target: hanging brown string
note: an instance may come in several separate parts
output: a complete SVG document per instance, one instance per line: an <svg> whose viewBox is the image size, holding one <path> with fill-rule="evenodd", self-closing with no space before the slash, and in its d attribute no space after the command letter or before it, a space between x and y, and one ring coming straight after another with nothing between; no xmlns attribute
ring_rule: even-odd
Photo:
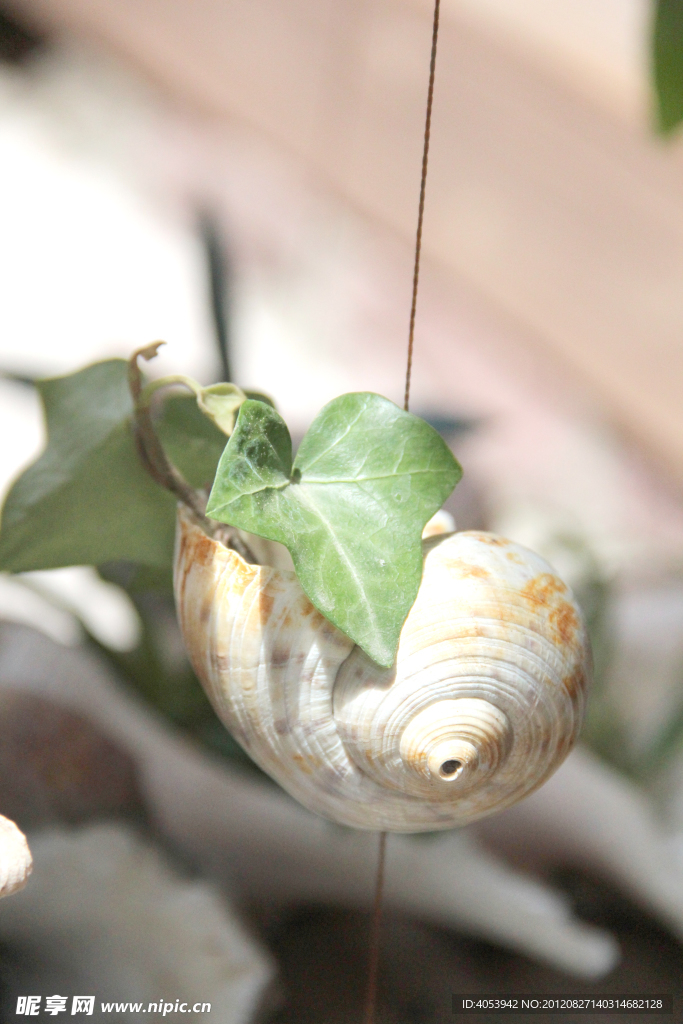
<svg viewBox="0 0 683 1024"><path fill-rule="evenodd" d="M412 295L405 385L404 408L408 412L413 358L414 337L425 199L434 86L439 22L440 0L435 0L432 36L427 104L423 148L423 153L414 264ZM387 834L383 831L379 836L378 865L370 944L367 998L364 1024L374 1024L377 998L377 993L382 907L386 854L386 844Z"/></svg>
<svg viewBox="0 0 683 1024"><path fill-rule="evenodd" d="M431 120L435 73L439 16L440 0L435 0L427 105L424 138L421 180L416 237L410 322L405 386L404 409L408 412L413 357L414 335L422 238L429 147L431 128Z"/></svg>
<svg viewBox="0 0 683 1024"><path fill-rule="evenodd" d="M365 1024L374 1024L377 992L379 957L379 947L382 907L386 854L386 832L381 832L379 836L379 843L378 864L370 942L368 982L365 1018Z"/></svg>

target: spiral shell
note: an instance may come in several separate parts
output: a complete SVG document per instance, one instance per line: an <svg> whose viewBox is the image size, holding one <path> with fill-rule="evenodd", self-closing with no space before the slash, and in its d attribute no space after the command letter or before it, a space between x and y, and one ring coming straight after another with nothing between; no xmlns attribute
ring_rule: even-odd
<svg viewBox="0 0 683 1024"><path fill-rule="evenodd" d="M590 652L580 612L569 590L542 558L515 543L484 533L467 532L436 536L423 541L424 569L419 595L404 625L394 667L382 670L311 605L294 573L250 564L211 537L184 511L179 512L174 588L181 627L191 661L221 720L252 758L304 806L342 824L364 829L413 832L452 828L512 804L543 783L565 758L579 735L590 668Z"/></svg>

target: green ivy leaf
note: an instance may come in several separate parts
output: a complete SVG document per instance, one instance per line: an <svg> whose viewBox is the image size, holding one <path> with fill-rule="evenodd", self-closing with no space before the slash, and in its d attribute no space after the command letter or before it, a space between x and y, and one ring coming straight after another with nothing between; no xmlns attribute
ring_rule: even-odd
<svg viewBox="0 0 683 1024"><path fill-rule="evenodd" d="M127 362L117 359L93 365L71 375L36 382L44 407L48 437L46 451L14 482L3 507L0 534L0 570L19 572L78 564L98 565L119 559L168 570L172 563L175 526L175 499L151 480L139 461L131 428L132 402L127 383ZM173 397L165 403L158 429L173 461L193 486L211 485L226 436L199 412L194 397Z"/></svg>
<svg viewBox="0 0 683 1024"><path fill-rule="evenodd" d="M227 442L226 434L201 412L193 395L171 395L164 400L156 430L169 459L191 486L197 488L210 488L214 479L218 463Z"/></svg>
<svg viewBox="0 0 683 1024"><path fill-rule="evenodd" d="M200 409L225 435L230 436L233 430L238 410L246 398L245 393L236 385L229 383L218 383L201 389L197 396L197 402Z"/></svg>
<svg viewBox="0 0 683 1024"><path fill-rule="evenodd" d="M421 533L426 522L443 504L463 472L439 434L423 421L376 394L355 392L334 400L321 411L303 440L293 465L291 439L285 423L273 408L252 399L242 404L235 429L221 458L207 509L209 516L283 544L290 550L298 577L313 604L381 666L390 666L394 660L401 627L416 597L422 573Z"/></svg>
<svg viewBox="0 0 683 1024"><path fill-rule="evenodd" d="M657 0L654 13L652 40L652 68L655 94L657 125L662 134L670 134L683 119L683 6L679 0Z"/></svg>

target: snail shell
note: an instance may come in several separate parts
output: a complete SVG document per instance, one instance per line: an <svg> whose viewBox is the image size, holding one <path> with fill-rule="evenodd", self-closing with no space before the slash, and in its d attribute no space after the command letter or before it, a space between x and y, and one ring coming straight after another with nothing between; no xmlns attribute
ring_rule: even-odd
<svg viewBox="0 0 683 1024"><path fill-rule="evenodd" d="M436 536L423 540L424 570L418 597L402 629L396 662L391 669L381 669L311 605L294 573L249 563L205 533L187 512L180 510L176 545L175 590L181 628L192 664L221 720L256 763L303 805L339 823L363 829L413 832L452 828L511 805L542 784L565 758L579 735L590 668L590 651L580 612L568 588L541 557L518 545L486 533L467 532Z"/></svg>
<svg viewBox="0 0 683 1024"><path fill-rule="evenodd" d="M25 836L12 820L0 815L0 898L10 895L24 887L32 870L32 857Z"/></svg>

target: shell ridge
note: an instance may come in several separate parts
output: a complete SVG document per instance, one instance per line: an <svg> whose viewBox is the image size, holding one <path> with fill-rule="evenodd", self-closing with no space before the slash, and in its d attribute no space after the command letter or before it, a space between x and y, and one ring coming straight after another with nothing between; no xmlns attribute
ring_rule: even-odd
<svg viewBox="0 0 683 1024"><path fill-rule="evenodd" d="M243 589L239 604L232 600L231 590L241 571L241 566L233 551L221 559L223 565L216 581L216 599L211 622L211 642L207 645L210 661L210 673L214 707L230 721L232 730L242 746L248 746L247 739L252 719L245 697L246 681L254 670L252 664L234 656L243 650L238 638L236 653L235 641L244 630L244 622L248 619L260 579L256 573ZM234 682L229 692L223 687L214 685L216 678L220 679L221 673L228 673ZM244 612L240 629L238 610ZM223 594L229 595L226 601L221 600Z"/></svg>

